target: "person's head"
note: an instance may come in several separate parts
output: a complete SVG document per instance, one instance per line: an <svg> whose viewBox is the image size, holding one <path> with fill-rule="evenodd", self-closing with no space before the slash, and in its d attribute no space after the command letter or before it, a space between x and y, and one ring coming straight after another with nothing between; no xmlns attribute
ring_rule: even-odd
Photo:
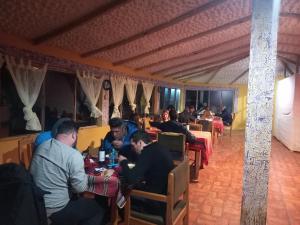
<svg viewBox="0 0 300 225"><path fill-rule="evenodd" d="M121 140L124 136L126 132L126 126L124 122L121 118L113 118L109 120L110 131L112 135L115 140Z"/></svg>
<svg viewBox="0 0 300 225"><path fill-rule="evenodd" d="M195 109L194 105L190 105L189 108L189 112L192 113L196 110Z"/></svg>
<svg viewBox="0 0 300 225"><path fill-rule="evenodd" d="M75 147L77 142L78 126L74 121L70 120L65 120L58 125L56 132L55 139L56 139L65 144L71 147Z"/></svg>
<svg viewBox="0 0 300 225"><path fill-rule="evenodd" d="M69 118L61 118L57 120L53 126L51 131L52 137L56 137L57 132L58 128L63 122L68 121L73 121Z"/></svg>
<svg viewBox="0 0 300 225"><path fill-rule="evenodd" d="M169 113L170 119L172 121L176 121L177 119L177 112L175 110L171 110Z"/></svg>
<svg viewBox="0 0 300 225"><path fill-rule="evenodd" d="M162 114L162 118L163 122L165 122L169 120L169 111L168 110L164 110Z"/></svg>
<svg viewBox="0 0 300 225"><path fill-rule="evenodd" d="M167 108L168 111L175 110L175 107L173 105L169 105Z"/></svg>
<svg viewBox="0 0 300 225"><path fill-rule="evenodd" d="M137 130L132 136L131 141L131 145L134 151L138 154L140 154L144 147L151 143L151 139L149 135L149 134L142 130Z"/></svg>

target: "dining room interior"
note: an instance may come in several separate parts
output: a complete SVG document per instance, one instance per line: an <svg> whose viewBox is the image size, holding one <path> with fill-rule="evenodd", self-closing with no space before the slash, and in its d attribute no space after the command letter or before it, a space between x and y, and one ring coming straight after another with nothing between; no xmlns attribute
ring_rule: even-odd
<svg viewBox="0 0 300 225"><path fill-rule="evenodd" d="M24 165L26 171L30 170L31 161L40 144L36 144L41 134L51 133L49 139L57 139L53 133L58 121L65 118L76 123L78 130L74 149L84 155L84 166L89 184L82 197L92 199L102 196L109 206L106 218L108 224L133 224L263 225L300 225L300 137L300 98L300 0L104 0L100 1L90 0L40 0L0 1L0 9L0 167L9 164ZM133 148L134 133L142 130L151 140L151 144L157 144L171 153L174 166L168 173L166 193L145 193L133 188L124 190L121 177L123 167L121 159L119 164L111 164L111 151L103 153L106 158L100 161L100 152L111 134L115 140L113 122L117 117L126 126L129 144ZM162 202L166 205L162 216L138 212L131 204L134 195ZM130 171L134 171L139 159L129 164ZM1 209L12 205L0 200ZM135 125L134 132L129 131L130 124ZM5 221L6 215L0 215L0 222ZM114 173L106 172L114 167ZM0 195L5 196L4 187ZM107 164L102 168L104 160Z"/></svg>

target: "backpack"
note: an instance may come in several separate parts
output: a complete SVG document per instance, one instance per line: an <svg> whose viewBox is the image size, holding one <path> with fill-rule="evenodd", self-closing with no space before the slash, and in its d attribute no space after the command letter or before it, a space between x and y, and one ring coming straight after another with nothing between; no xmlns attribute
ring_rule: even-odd
<svg viewBox="0 0 300 225"><path fill-rule="evenodd" d="M39 189L35 184L30 173L24 168L24 166L13 163L9 163L0 165L0 220L2 225L47 225L47 217L46 213L44 200L43 195L46 193Z"/></svg>

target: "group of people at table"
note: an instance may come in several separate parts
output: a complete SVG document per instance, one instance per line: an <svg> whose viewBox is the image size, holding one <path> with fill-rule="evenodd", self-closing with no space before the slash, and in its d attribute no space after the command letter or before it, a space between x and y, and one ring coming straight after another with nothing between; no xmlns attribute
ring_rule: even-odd
<svg viewBox="0 0 300 225"><path fill-rule="evenodd" d="M72 197L72 193L82 193L90 189L88 188L94 180L86 171L82 154L76 150L78 127L76 123L70 119L64 118L57 121L51 131L42 133L36 138L35 145L36 145L30 167L30 171L37 186L45 192L44 198L47 215L52 225L78 224L85 225L94 224L92 225L103 224L106 222L104 218L107 213L107 205L103 203L102 199L97 198L91 199L76 195L76 199ZM114 148L118 153L118 160L119 166L117 171L121 181L129 188L141 189L150 192L161 194L166 194L168 175L174 166L171 153L164 147L160 146L158 142L153 142L148 133L143 130L139 129L136 123L132 121L125 121L120 118L112 118L109 122L110 129L100 147L107 154L111 153ZM161 122L151 122L151 126L156 126L162 131L176 132L185 134L187 142L193 143L196 137L190 132L183 125L177 121L177 113L172 107L168 112L169 121ZM131 200L133 210L164 216L165 203L160 203L140 198L135 198ZM129 167L130 162L136 163L133 168Z"/></svg>

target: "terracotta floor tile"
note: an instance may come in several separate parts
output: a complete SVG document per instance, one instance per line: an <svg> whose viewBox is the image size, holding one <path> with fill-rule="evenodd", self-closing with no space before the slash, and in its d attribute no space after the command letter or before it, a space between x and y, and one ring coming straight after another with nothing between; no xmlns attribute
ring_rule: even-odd
<svg viewBox="0 0 300 225"><path fill-rule="evenodd" d="M223 136L222 141L214 145L213 150L213 154L209 160L209 165L199 171L199 183L190 184L190 224L211 225L235 225L240 223L240 219L242 195L243 160L244 148L244 132L233 132L232 136ZM268 200L268 210L267 219L268 225L300 225L300 153L290 151L283 145L273 138L270 165L269 187Z"/></svg>

